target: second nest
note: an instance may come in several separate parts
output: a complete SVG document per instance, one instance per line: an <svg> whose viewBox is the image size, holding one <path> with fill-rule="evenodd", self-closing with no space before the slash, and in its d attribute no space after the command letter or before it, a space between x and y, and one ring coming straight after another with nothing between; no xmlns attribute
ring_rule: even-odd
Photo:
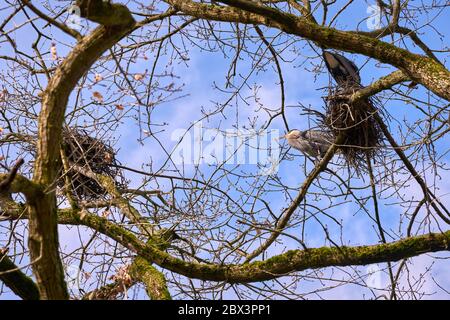
<svg viewBox="0 0 450 320"><path fill-rule="evenodd" d="M63 141L62 146L70 169L62 175L58 182L58 186L63 188L69 185L71 190L72 195L81 200L93 200L105 197L107 192L96 179L82 172L90 172L108 177L115 181L116 186L120 187L124 186L121 171L116 167L117 163L114 149L105 142L97 138L91 137L88 133L81 129L75 128L65 128L63 132ZM119 177L120 182L116 181Z"/></svg>

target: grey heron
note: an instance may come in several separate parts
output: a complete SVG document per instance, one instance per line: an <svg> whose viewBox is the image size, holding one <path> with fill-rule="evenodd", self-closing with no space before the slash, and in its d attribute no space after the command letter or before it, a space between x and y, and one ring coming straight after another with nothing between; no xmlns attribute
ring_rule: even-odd
<svg viewBox="0 0 450 320"><path fill-rule="evenodd" d="M323 54L324 60L329 71L339 86L361 86L361 80L358 67L351 61L340 54L324 51Z"/></svg>
<svg viewBox="0 0 450 320"><path fill-rule="evenodd" d="M286 139L289 145L294 148L306 154L315 158L322 158L326 153L328 149L331 145L333 141L332 135L326 132L318 130L310 130L302 131L295 129L290 131L280 138Z"/></svg>

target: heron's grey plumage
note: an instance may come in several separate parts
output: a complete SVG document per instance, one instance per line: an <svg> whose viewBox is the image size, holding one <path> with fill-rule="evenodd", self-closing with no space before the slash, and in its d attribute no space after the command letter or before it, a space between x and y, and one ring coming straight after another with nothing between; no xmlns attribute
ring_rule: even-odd
<svg viewBox="0 0 450 320"><path fill-rule="evenodd" d="M287 140L288 144L292 147L310 156L315 157L323 157L326 153L328 149L331 145L333 141L331 134L323 131L317 130L308 130L304 131L296 130L292 130L284 136Z"/></svg>
<svg viewBox="0 0 450 320"><path fill-rule="evenodd" d="M325 51L323 53L324 60L329 71L339 86L345 86L352 85L361 86L361 79L359 74L359 70L355 63L343 56L339 54L331 52Z"/></svg>

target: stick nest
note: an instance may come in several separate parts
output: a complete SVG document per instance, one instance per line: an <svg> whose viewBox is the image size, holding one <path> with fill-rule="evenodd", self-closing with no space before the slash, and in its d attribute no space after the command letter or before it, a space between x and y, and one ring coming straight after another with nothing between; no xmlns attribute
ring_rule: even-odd
<svg viewBox="0 0 450 320"><path fill-rule="evenodd" d="M125 185L121 170L115 166L118 165L115 151L107 142L90 136L86 131L78 128L64 128L63 135L62 147L70 169L66 172L61 170L63 174L58 181L58 187L64 188L69 184L73 196L80 200L95 200L105 198L107 194L106 190L92 177L87 176L82 172L91 172L112 178L116 182L116 186L120 188L124 187Z"/></svg>

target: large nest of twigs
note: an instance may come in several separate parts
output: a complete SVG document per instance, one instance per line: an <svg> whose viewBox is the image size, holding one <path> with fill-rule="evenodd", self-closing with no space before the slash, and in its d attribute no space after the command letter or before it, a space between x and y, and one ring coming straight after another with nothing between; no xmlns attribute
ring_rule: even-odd
<svg viewBox="0 0 450 320"><path fill-rule="evenodd" d="M323 124L332 132L335 137L344 134L343 141L339 148L340 153L343 155L349 164L357 169L365 169L367 162L367 155L371 158L375 156L380 149L382 142L382 131L374 116L377 112L381 117L381 106L377 103L375 99L363 99L350 103L349 98L358 88L350 86L346 88L330 89L326 102L326 110ZM379 105L377 109L376 105Z"/></svg>
<svg viewBox="0 0 450 320"><path fill-rule="evenodd" d="M58 187L65 188L69 184L72 195L81 200L94 200L102 198L106 196L107 192L100 184L92 173L98 174L112 178L120 188L124 186L124 181L115 156L115 150L105 141L92 137L84 130L77 128L64 128L63 135L62 148L67 159L66 168L69 167L69 170L65 170L64 165L61 169L62 174L58 181Z"/></svg>

